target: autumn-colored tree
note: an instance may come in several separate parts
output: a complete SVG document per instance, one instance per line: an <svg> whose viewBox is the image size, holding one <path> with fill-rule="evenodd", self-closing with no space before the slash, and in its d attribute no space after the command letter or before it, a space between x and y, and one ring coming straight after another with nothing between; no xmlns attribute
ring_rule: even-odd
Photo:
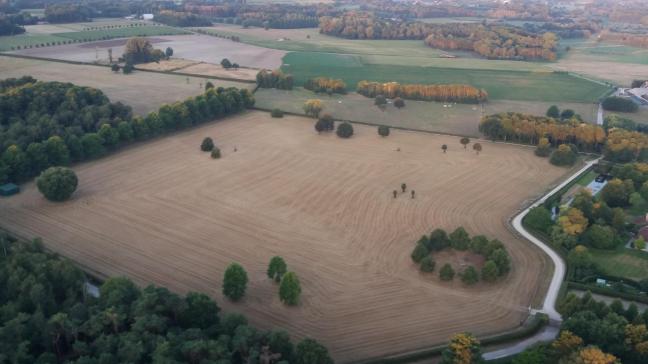
<svg viewBox="0 0 648 364"><path fill-rule="evenodd" d="M596 347L587 347L582 349L578 352L575 352L566 358L561 359L558 364L615 364L619 363L614 355L609 354L602 351Z"/></svg>
<svg viewBox="0 0 648 364"><path fill-rule="evenodd" d="M552 348L558 352L561 356L565 356L573 352L577 349L583 344L583 340L578 336L567 330L562 330L558 338L551 344Z"/></svg>
<svg viewBox="0 0 648 364"><path fill-rule="evenodd" d="M402 99L448 102L477 103L487 100L488 94L484 91L468 85L451 84L447 85L437 84L400 84L396 82L383 83L366 81L360 81L357 85L357 92L367 97L376 98L376 104L382 103L383 98L394 98L394 105L399 108L405 105L403 101L401 105Z"/></svg>
<svg viewBox="0 0 648 364"><path fill-rule="evenodd" d="M575 208L569 208L565 214L561 215L558 219L558 223L566 234L574 236L577 236L584 232L588 225L588 221L581 211Z"/></svg>
<svg viewBox="0 0 648 364"><path fill-rule="evenodd" d="M480 343L471 333L460 333L453 336L447 348L443 351L441 363L444 364L466 364L481 363L483 360L481 353Z"/></svg>
<svg viewBox="0 0 648 364"><path fill-rule="evenodd" d="M318 99L309 99L304 103L303 108L304 111L306 115L311 116L317 118L322 110L323 108L322 101Z"/></svg>

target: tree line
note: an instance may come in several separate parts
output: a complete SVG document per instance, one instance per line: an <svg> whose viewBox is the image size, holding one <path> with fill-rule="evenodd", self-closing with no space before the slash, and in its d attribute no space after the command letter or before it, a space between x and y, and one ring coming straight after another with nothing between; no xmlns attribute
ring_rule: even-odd
<svg viewBox="0 0 648 364"><path fill-rule="evenodd" d="M315 77L317 78L310 79L305 82L304 87L305 89L313 91L317 93L325 93L330 94L335 93L342 94L346 94L346 84L343 80L339 79L333 79L325 77Z"/></svg>
<svg viewBox="0 0 648 364"><path fill-rule="evenodd" d="M283 73L281 70L266 70L264 69L259 72L256 77L256 82L259 88L272 88L289 90L293 88L293 84L294 80L292 75Z"/></svg>
<svg viewBox="0 0 648 364"><path fill-rule="evenodd" d="M21 34L25 32L23 25L34 24L37 22L37 18L33 17L29 14L0 14L0 36L9 36L14 35Z"/></svg>
<svg viewBox="0 0 648 364"><path fill-rule="evenodd" d="M372 14L352 11L336 17L320 17L320 32L324 34L351 39L409 39L424 40L427 45L436 48L452 50L464 50L471 51L488 58L529 60L534 59L555 60L558 38L552 33L535 34L526 32L521 29L507 26L470 23L432 24L428 23L379 19Z"/></svg>
<svg viewBox="0 0 648 364"><path fill-rule="evenodd" d="M171 104L161 106L159 110L142 117L133 117L131 107L118 103L113 103L99 90L87 87L80 87L69 83L51 82L24 83L21 87L6 89L0 96L0 147L2 151L0 158L0 183L11 182L23 182L51 166L63 166L73 162L96 158L133 141L139 141L232 114L254 105L253 95L247 89L219 88L206 90L204 94Z"/></svg>
<svg viewBox="0 0 648 364"><path fill-rule="evenodd" d="M490 240L481 234L471 238L463 227L459 227L449 234L442 229L436 229L429 235L423 235L417 242L411 254L412 259L419 267L422 272L433 272L436 265L432 253L441 251L450 248L460 251L469 251L475 254L482 255L486 260L479 275L474 265L468 266L460 274L462 281L466 284L471 285L477 283L480 277L483 281L492 282L510 271L511 265L510 256L502 243L496 239ZM453 280L455 274L454 267L447 263L439 269L439 277L445 281Z"/></svg>
<svg viewBox="0 0 648 364"><path fill-rule="evenodd" d="M447 102L476 103L487 101L488 95L485 90L476 88L468 85L458 85L452 84L448 85L430 84L400 84L396 82L391 82L385 83L366 81L360 81L357 85L357 92L367 97L373 98L379 95L390 98L394 98L399 97L404 99Z"/></svg>
<svg viewBox="0 0 648 364"><path fill-rule="evenodd" d="M88 364L111 363L256 363L333 364L327 349L313 339L305 338L295 345L287 332L277 329L266 331L251 326L245 316L234 313L223 314L218 304L205 294L193 292L181 296L161 287L150 285L142 289L127 278L117 277L107 279L99 288L99 297L90 296L84 286L87 279L84 273L70 262L45 251L40 241L18 242L5 236L0 236L0 313L0 356L5 362L51 364L63 363Z"/></svg>
<svg viewBox="0 0 648 364"><path fill-rule="evenodd" d="M79 5L70 3L60 3L58 4L53 4L45 6L45 19L51 23L59 23L82 22L90 20L91 13L90 9L83 5Z"/></svg>
<svg viewBox="0 0 648 364"><path fill-rule="evenodd" d="M166 10L163 10L156 14L155 15L155 21L164 24L171 26L184 27L192 27L211 26L212 22L208 19L191 13L186 12Z"/></svg>

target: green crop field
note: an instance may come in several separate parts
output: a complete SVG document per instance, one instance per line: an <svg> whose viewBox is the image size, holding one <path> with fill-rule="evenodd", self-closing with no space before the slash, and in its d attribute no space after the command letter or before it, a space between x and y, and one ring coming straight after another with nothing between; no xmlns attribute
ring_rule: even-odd
<svg viewBox="0 0 648 364"><path fill-rule="evenodd" d="M613 251L597 250L591 249L592 256L594 260L603 270L606 274L638 280L648 278L648 253L624 248L620 248Z"/></svg>
<svg viewBox="0 0 648 364"><path fill-rule="evenodd" d="M162 26L139 26L135 27L118 28L112 29L96 30L72 32L56 33L52 35L75 40L97 40L109 38L121 38L139 36L150 36L173 35L189 34L189 32L174 27Z"/></svg>
<svg viewBox="0 0 648 364"><path fill-rule="evenodd" d="M353 89L360 80L367 80L383 82L395 81L405 83L469 84L487 90L491 99L500 99L557 102L593 102L607 92L608 87L563 73L546 71L540 72L498 70L442 68L377 64L364 64L361 58L353 55L319 54L304 52L293 52L285 56L283 70L294 75L296 84L302 84L307 80L314 77L323 76L342 79Z"/></svg>
<svg viewBox="0 0 648 364"><path fill-rule="evenodd" d="M620 44L616 44L605 42L598 42L594 40L588 40L577 39L573 40L564 40L560 43L565 47L570 46L570 51L565 55L571 58L578 60L593 61L627 63L648 65L648 49L629 46Z"/></svg>
<svg viewBox="0 0 648 364"><path fill-rule="evenodd" d="M9 36L0 36L0 51L7 51L18 47L23 48L26 46L39 46L43 44L58 42L68 41L69 39L63 37L51 35L43 34L19 34L21 35Z"/></svg>

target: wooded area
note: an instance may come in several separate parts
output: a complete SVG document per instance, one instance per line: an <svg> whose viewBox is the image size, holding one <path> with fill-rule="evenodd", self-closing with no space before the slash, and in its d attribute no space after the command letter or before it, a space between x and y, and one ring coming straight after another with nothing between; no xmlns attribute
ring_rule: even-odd
<svg viewBox="0 0 648 364"><path fill-rule="evenodd" d="M485 90L481 90L469 85L444 85L404 84L402 85L396 82L383 83L366 81L360 81L357 86L358 93L371 98L381 95L388 98L392 98L399 97L404 99L449 102L472 103L487 101L488 95Z"/></svg>

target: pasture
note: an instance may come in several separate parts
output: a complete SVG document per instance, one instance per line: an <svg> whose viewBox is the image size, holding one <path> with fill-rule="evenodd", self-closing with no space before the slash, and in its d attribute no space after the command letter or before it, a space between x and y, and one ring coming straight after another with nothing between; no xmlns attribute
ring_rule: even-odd
<svg viewBox="0 0 648 364"><path fill-rule="evenodd" d="M591 254L594 262L599 265L604 273L618 277L623 277L635 280L648 279L648 253L621 247L613 251L590 249Z"/></svg>
<svg viewBox="0 0 648 364"><path fill-rule="evenodd" d="M134 71L130 76L119 73L115 74L108 67L87 65L76 65L59 62L55 62L7 57L0 56L0 79L30 75L38 80L51 81L69 82L82 86L87 86L100 89L114 102L120 101L133 107L134 113L142 115L152 111L156 111L162 104L183 100L188 97L201 94L204 90L204 84L210 78L188 77L177 75ZM216 86L228 87L253 88L254 84L215 80L211 79L212 83Z"/></svg>
<svg viewBox="0 0 648 364"><path fill-rule="evenodd" d="M489 95L489 99L556 102L580 102L589 103L595 101L609 90L606 86L567 74L548 71L519 71L447 68L389 65L383 64L364 64L359 57L351 55L325 54L293 52L284 56L282 69L294 76L296 84L301 85L311 78L322 76L343 79L352 89L360 80L366 80L383 82L396 81L402 83L421 83L466 84L485 89Z"/></svg>
<svg viewBox="0 0 648 364"><path fill-rule="evenodd" d="M292 113L303 114L302 106L306 100L316 98L322 100L324 107L323 113L331 114L334 118L374 124L379 124L403 128L474 137L481 136L478 127L482 116L511 111L539 115L544 115L546 111L553 103L547 102L538 102L503 100L492 100L482 105L462 104L447 104L436 102L405 100L407 106L399 110L390 104L383 111L374 105L374 100L352 92L346 95L334 94L330 96L323 94L318 94L301 88L290 90L258 89L255 94L256 106L265 109L277 108ZM556 103L561 109L572 109L586 121L591 122L595 120L597 104L579 103L562 103Z"/></svg>
<svg viewBox="0 0 648 364"><path fill-rule="evenodd" d="M515 328L527 314L528 307L541 299L552 266L542 251L512 235L506 221L527 200L538 195L567 172L534 155L531 148L485 142L481 155L462 149L458 138L394 130L388 138L378 137L375 127L354 126L356 133L350 140L314 132L312 119L297 117L271 119L268 113L251 112L142 144L94 162L75 166L81 184L70 202L48 203L30 182L21 194L3 201L0 224L22 237L44 236L46 246L101 276L127 275L141 285L156 283L177 292L199 291L211 294L225 311L243 312L255 326L287 329L294 338L313 336L327 347L339 364L444 343L454 333L468 330L480 336ZM512 256L512 270L501 283L465 288L458 279L448 284L420 273L409 257L416 240L436 227L451 230L462 224L471 233L501 239ZM299 307L286 307L278 301L277 285L266 277L267 262L273 255L281 255L300 278L303 292ZM243 264L250 278L245 299L235 305L220 295L223 271L232 260ZM215 160L198 149L203 137L211 136L223 152L223 159ZM404 194L395 199L390 192L403 182L416 191L416 200ZM450 146L447 155L440 152L442 143Z"/></svg>

